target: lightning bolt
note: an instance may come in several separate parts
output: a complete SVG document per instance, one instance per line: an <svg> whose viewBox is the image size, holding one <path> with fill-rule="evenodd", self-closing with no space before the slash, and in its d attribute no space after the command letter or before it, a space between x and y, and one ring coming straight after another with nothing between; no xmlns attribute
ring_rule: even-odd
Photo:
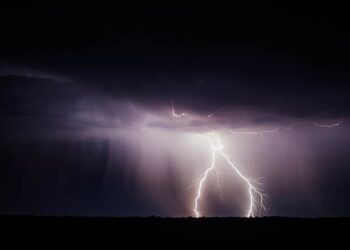
<svg viewBox="0 0 350 250"><path fill-rule="evenodd" d="M249 206L245 216L250 217L255 217L255 211L259 211L260 216L263 210L267 210L264 204L264 198L265 196L254 183L259 184L257 180L250 179L243 174L235 165L231 160L227 154L223 152L224 147L218 134L214 131L200 136L208 141L211 149L211 164L205 171L200 179L194 202L195 204L194 209L194 213L197 218L201 216L201 214L199 210L198 203L202 195L202 190L205 183L209 174L215 169L216 173L217 187L220 193L220 198L223 199L222 191L220 183L220 173L217 168L216 163L216 157L219 156L223 157L231 168L245 183L248 189L249 199ZM256 132L249 132L249 134L256 134L273 133L277 132L281 129L291 130L292 126L288 127L277 127L276 129ZM173 102L171 102L172 106L172 117L180 118L187 115L185 113L177 114L174 108ZM210 117L216 113L217 111L207 115ZM232 133L237 133L235 132L231 130Z"/></svg>
<svg viewBox="0 0 350 250"><path fill-rule="evenodd" d="M247 217L255 217L255 211L258 210L260 216L262 211L267 209L264 204L264 199L265 195L253 184L258 182L253 180L246 177L235 165L231 160L227 154L225 154L223 150L224 148L219 136L214 132L207 133L207 135L200 135L207 140L210 146L211 150L211 163L209 167L205 171L200 179L196 195L194 202L194 213L197 218L202 216L199 210L198 203L202 195L203 186L205 183L209 174L216 168L216 157L219 156L223 157L232 169L245 183L247 187L249 196L249 206L246 213Z"/></svg>
<svg viewBox="0 0 350 250"><path fill-rule="evenodd" d="M278 131L283 130L291 130L293 128L292 124L291 126L285 127L280 126L270 130L252 131L235 131L231 129L230 132L235 135L262 135L267 134L280 132Z"/></svg>
<svg viewBox="0 0 350 250"><path fill-rule="evenodd" d="M171 102L172 110L172 116L178 118L180 118L186 116L186 114L184 113L177 114L175 111L174 107L173 102Z"/></svg>
<svg viewBox="0 0 350 250"><path fill-rule="evenodd" d="M314 121L313 125L318 126L316 127L327 128L332 128L340 126L340 123L343 121L341 120L337 121L336 123L330 124L325 124L315 123Z"/></svg>
<svg viewBox="0 0 350 250"><path fill-rule="evenodd" d="M266 209L264 202L266 195L257 187L260 185L259 181L249 178L243 174L239 168L233 163L229 156L224 151L224 146L218 134L215 131L199 135L208 142L211 150L211 162L210 164L196 181L199 181L194 202L194 206L193 210L194 214L197 218L202 216L199 206L199 202L203 195L203 188L211 172L216 171L216 186L219 191L221 200L223 200L223 195L220 183L220 173L217 167L216 161L217 157L221 157L225 160L227 164L241 180L245 183L249 197L249 203L245 216L250 217L261 216ZM276 133L280 132L282 130L291 130L295 125L290 126L279 126L273 129L256 131L236 131L230 128L230 132L235 135L260 135ZM313 125L323 128L332 128L340 126L341 120L340 120L332 124L327 124L313 123ZM178 118L186 116L185 113L176 114L173 103L172 101L172 116ZM216 111L206 116L209 118L216 114ZM193 186L193 183L189 188Z"/></svg>

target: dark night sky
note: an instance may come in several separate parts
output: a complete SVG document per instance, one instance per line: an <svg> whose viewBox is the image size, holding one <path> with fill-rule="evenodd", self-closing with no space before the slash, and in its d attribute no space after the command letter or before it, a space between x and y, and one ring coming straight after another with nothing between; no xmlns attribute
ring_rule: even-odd
<svg viewBox="0 0 350 250"><path fill-rule="evenodd" d="M350 176L349 160L350 50L349 16L344 6L286 4L282 6L260 3L251 3L227 6L196 5L190 6L157 6L136 3L132 6L118 5L31 5L5 6L0 10L0 153L0 214L99 215L189 215L188 198L181 195L182 185L187 180L170 159L156 188L143 190L143 185L151 181L139 177L134 146L138 140L131 136L114 141L110 139L87 136L90 127L99 127L100 131L138 127L146 113L162 112L173 100L177 107L200 117L219 110L218 117L210 126L227 126L238 121L229 116L239 109L255 115L241 124L258 125L298 122L303 125L289 134L267 139L269 147L279 149L288 142L291 146L285 146L285 152L269 160L261 150L253 163L259 162L269 170L267 175L260 171L259 175L275 179L268 184L270 215L307 216L325 216L350 215L349 184L347 180ZM340 120L344 123L337 128L324 130L311 126L313 122L333 122ZM230 215L230 207L211 204L210 213L216 215ZM209 126L200 120L187 125L194 128ZM278 157L282 158L287 170L282 169ZM250 146L250 140L241 143L242 148ZM301 167L290 168L298 159ZM218 201L211 197L207 198L213 203ZM172 127L161 123L160 128ZM106 132L94 132L94 136Z"/></svg>

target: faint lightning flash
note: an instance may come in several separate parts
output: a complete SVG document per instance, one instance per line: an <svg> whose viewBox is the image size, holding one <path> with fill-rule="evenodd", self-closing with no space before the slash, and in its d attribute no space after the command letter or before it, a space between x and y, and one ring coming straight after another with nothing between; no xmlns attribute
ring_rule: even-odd
<svg viewBox="0 0 350 250"><path fill-rule="evenodd" d="M221 108L218 109L211 113L206 116L209 118L210 118L216 114L223 109Z"/></svg>
<svg viewBox="0 0 350 250"><path fill-rule="evenodd" d="M210 118L217 112L213 112L211 113L206 117Z"/></svg>
<svg viewBox="0 0 350 250"><path fill-rule="evenodd" d="M217 155L221 156L225 159L228 164L234 171L246 184L248 189L249 197L250 202L248 210L246 214L247 217L253 217L255 216L254 212L257 210L259 211L259 215L261 215L262 210L266 210L266 207L264 205L264 199L265 195L253 184L258 182L250 179L243 175L239 169L233 164L228 155L223 152L224 147L221 141L219 136L214 132L207 133L207 135L200 135L208 141L211 149L211 154L212 154L210 166L206 169L202 176L200 180L195 199L194 213L197 218L201 216L198 206L198 202L201 197L202 193L202 189L205 182L209 174L212 170L216 169L216 157ZM259 207L256 206L258 202ZM256 196L258 199L257 201Z"/></svg>
<svg viewBox="0 0 350 250"><path fill-rule="evenodd" d="M293 126L283 127L279 126L281 127L277 127L271 130L253 131L235 131L231 129L230 132L235 135L260 135L272 133L276 133L280 131L281 130L290 130L294 127Z"/></svg>
<svg viewBox="0 0 350 250"><path fill-rule="evenodd" d="M186 114L184 113L177 114L175 111L174 107L173 102L171 102L172 108L172 116L178 118L180 118L186 116Z"/></svg>
<svg viewBox="0 0 350 250"><path fill-rule="evenodd" d="M216 169L216 180L217 180L216 184L220 194L220 199L223 200L223 195L221 186L220 181L220 173L218 169Z"/></svg>
<svg viewBox="0 0 350 250"><path fill-rule="evenodd" d="M313 123L313 125L323 128L332 128L340 126L340 123L343 121L341 120L337 121L336 123L332 124L325 124Z"/></svg>

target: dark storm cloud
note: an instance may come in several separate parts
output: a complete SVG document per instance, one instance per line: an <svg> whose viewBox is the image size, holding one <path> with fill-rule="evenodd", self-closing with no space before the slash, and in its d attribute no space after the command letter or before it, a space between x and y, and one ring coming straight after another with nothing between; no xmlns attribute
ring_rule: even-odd
<svg viewBox="0 0 350 250"><path fill-rule="evenodd" d="M106 9L94 8L90 6L45 6L30 8L6 8L7 15L2 18L21 15L21 19L12 18L3 23L5 36L2 40L1 52L3 61L9 61L13 66L22 65L44 72L88 83L115 96L134 99L149 105L156 105L169 103L171 99L187 108L210 113L216 109L228 106L247 106L277 113L300 117L314 115L333 117L347 116L349 103L348 72L350 51L348 47L349 39L347 28L341 14L336 18L331 19L323 15L310 17L307 12L295 15L293 11L282 7L269 15L268 7L260 3L262 10L250 9L246 13L232 7L228 12L202 8L167 8L163 11L149 6L143 11L134 10L124 11L126 7Z"/></svg>

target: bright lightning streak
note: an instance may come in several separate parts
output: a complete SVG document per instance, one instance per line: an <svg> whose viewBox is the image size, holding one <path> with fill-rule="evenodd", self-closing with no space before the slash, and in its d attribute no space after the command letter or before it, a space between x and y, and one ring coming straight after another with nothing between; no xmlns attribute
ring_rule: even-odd
<svg viewBox="0 0 350 250"><path fill-rule="evenodd" d="M202 188L203 185L206 180L209 173L210 172L215 168L215 160L216 150L213 144L211 142L210 144L212 151L212 158L210 167L206 169L205 173L204 174L199 183L199 187L197 191L197 194L195 198L195 203L194 212L197 218L201 216L201 215L198 209L198 202L201 196Z"/></svg>
<svg viewBox="0 0 350 250"><path fill-rule="evenodd" d="M171 103L172 107L172 116L178 118L180 118L186 116L186 114L184 113L177 114L175 111L173 103Z"/></svg>
<svg viewBox="0 0 350 250"><path fill-rule="evenodd" d="M325 124L313 123L313 125L323 128L332 128L340 126L341 120L333 124Z"/></svg>
<svg viewBox="0 0 350 250"><path fill-rule="evenodd" d="M259 206L259 216L262 210L266 210L264 203L264 194L260 192L258 188L252 184L257 181L251 180L242 174L240 170L233 164L228 155L223 152L224 147L219 136L214 132L212 132L207 135L202 135L209 143L212 153L211 164L205 171L199 183L195 200L194 212L197 218L201 216L198 206L199 199L201 198L203 186L208 176L212 170L216 169L216 156L219 155L223 157L229 165L234 171L246 184L248 188L249 198L250 202L249 203L249 207L246 214L247 217L254 217L255 215L254 213L257 208L257 202ZM258 200L255 198L258 197Z"/></svg>
<svg viewBox="0 0 350 250"><path fill-rule="evenodd" d="M271 130L253 131L235 131L231 129L230 132L235 135L262 135L267 134L280 132L278 131L283 130L290 130L294 127L292 126L288 126L290 127L277 127Z"/></svg>

